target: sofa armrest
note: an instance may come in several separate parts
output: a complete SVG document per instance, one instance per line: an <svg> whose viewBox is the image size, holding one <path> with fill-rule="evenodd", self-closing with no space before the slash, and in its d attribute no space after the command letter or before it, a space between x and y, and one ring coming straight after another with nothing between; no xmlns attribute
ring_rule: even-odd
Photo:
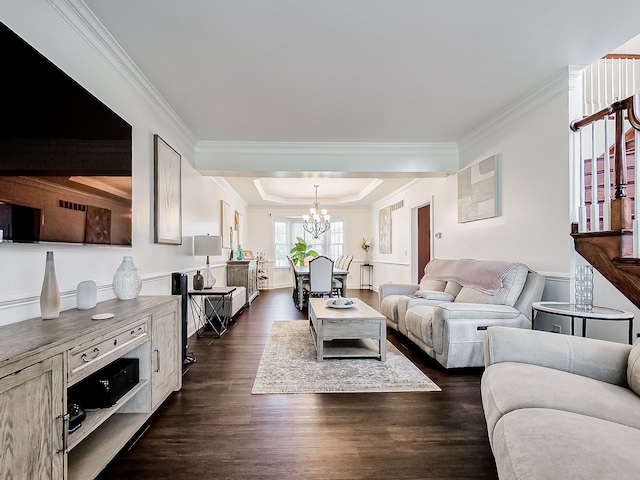
<svg viewBox="0 0 640 480"><path fill-rule="evenodd" d="M627 361L632 346L608 341L557 334L548 332L500 327L489 327L485 337L485 366L502 362L512 362L527 363L569 372L620 386L627 386Z"/></svg>
<svg viewBox="0 0 640 480"><path fill-rule="evenodd" d="M438 311L433 313L435 318L436 314L444 320L461 318L460 319L512 319L520 317L520 312L516 309L507 305L491 304L463 303L443 303L438 306Z"/></svg>
<svg viewBox="0 0 640 480"><path fill-rule="evenodd" d="M432 327L433 349L436 354L443 355L448 351L451 342L475 342L477 351L477 366L483 365L482 352L484 334L488 327L497 325L524 328L530 328L530 321L516 309L506 305L483 304L462 302L442 303L433 308Z"/></svg>
<svg viewBox="0 0 640 480"><path fill-rule="evenodd" d="M418 284L393 284L387 283L385 284L380 284L378 288L380 301L385 297L391 295L411 295L420 289Z"/></svg>

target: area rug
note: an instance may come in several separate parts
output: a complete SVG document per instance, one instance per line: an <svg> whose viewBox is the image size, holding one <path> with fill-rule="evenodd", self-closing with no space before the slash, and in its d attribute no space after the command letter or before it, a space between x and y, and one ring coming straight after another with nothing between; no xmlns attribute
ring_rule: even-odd
<svg viewBox="0 0 640 480"><path fill-rule="evenodd" d="M326 359L320 363L316 359L316 351L311 339L308 321L275 321L272 327L261 360L251 394L285 394L336 393L441 391L441 389L402 354L397 348L387 341L386 361L382 362L376 359Z"/></svg>

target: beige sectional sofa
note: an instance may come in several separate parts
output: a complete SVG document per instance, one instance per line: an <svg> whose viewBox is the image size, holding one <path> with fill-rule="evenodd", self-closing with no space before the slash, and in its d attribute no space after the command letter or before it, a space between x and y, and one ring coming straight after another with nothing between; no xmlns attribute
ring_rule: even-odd
<svg viewBox="0 0 640 480"><path fill-rule="evenodd" d="M531 328L531 303L540 300L544 286L544 277L520 263L485 261L466 259L456 260L434 259L425 268L425 274L420 284L383 284L379 285L380 312L386 316L388 326L399 331L446 368L479 367L484 366L483 349L484 334L488 326L497 325Z"/></svg>
<svg viewBox="0 0 640 480"><path fill-rule="evenodd" d="M485 338L486 369L483 375L481 390L489 438L501 480L518 479L545 480L570 479L593 480L614 479L619 480L640 478L640 459L638 452L640 439L640 342L633 346L600 340L535 331L500 327L490 327Z"/></svg>

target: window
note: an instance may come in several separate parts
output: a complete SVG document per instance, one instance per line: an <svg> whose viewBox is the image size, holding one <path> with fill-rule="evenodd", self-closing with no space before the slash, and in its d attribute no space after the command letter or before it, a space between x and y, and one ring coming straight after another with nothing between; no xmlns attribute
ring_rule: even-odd
<svg viewBox="0 0 640 480"><path fill-rule="evenodd" d="M310 234L303 230L303 220L299 217L280 217L275 219L274 226L275 267L288 267L288 263L286 257L296 242L296 237L301 237L320 255L325 255L334 260L345 251L344 243L345 241L345 221L341 218L332 218L330 224L330 229L317 239L313 239Z"/></svg>
<svg viewBox="0 0 640 480"><path fill-rule="evenodd" d="M283 267L288 266L286 256L289 252L291 248L289 238L289 226L288 222L282 221L276 218L274 236L275 252L275 267Z"/></svg>

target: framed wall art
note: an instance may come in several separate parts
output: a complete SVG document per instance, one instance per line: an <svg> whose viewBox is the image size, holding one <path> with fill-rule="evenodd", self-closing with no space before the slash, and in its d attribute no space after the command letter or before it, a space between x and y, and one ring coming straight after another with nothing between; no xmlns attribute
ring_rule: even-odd
<svg viewBox="0 0 640 480"><path fill-rule="evenodd" d="M240 245L245 241L244 236L244 216L236 210L235 215L235 227L237 234L236 238L236 242Z"/></svg>
<svg viewBox="0 0 640 480"><path fill-rule="evenodd" d="M498 162L496 154L458 172L458 223L464 223L499 216L498 175Z"/></svg>
<svg viewBox="0 0 640 480"><path fill-rule="evenodd" d="M392 253L392 246L391 242L392 238L392 228L391 205L379 210L379 239L378 243L379 249L379 253L384 254Z"/></svg>
<svg viewBox="0 0 640 480"><path fill-rule="evenodd" d="M154 137L154 243L181 245L182 241L181 208L181 156L157 134Z"/></svg>
<svg viewBox="0 0 640 480"><path fill-rule="evenodd" d="M220 234L222 237L222 248L232 248L233 236L233 228L230 211L230 205L223 200L221 200Z"/></svg>

